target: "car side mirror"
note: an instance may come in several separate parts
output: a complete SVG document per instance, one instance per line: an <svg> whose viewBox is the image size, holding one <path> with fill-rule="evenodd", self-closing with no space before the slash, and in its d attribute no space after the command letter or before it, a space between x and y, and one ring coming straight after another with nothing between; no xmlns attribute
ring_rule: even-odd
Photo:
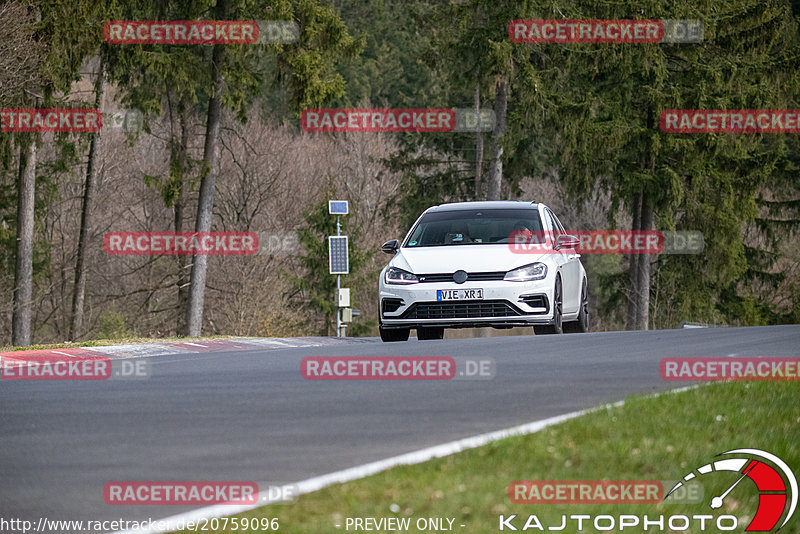
<svg viewBox="0 0 800 534"><path fill-rule="evenodd" d="M561 234L556 237L556 242L555 249L559 250L563 248L576 248L579 244L579 240L576 236L572 235L565 234Z"/></svg>
<svg viewBox="0 0 800 534"><path fill-rule="evenodd" d="M396 254L400 247L399 243L397 239L393 239L384 243L381 247L382 251L388 254Z"/></svg>

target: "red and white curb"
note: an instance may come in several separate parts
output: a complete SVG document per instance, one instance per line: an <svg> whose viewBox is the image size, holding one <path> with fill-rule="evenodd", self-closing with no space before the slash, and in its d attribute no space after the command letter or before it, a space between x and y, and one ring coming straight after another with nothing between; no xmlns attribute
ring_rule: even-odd
<svg viewBox="0 0 800 534"><path fill-rule="evenodd" d="M27 360L37 357L92 357L103 356L113 360L122 359L218 352L316 347L365 341L357 338L336 338L310 337L288 338L256 338L248 337L244 338L198 340L175 342L126 344L105 346L64 348L26 351L13 351L0 353L0 362L4 358L10 360Z"/></svg>

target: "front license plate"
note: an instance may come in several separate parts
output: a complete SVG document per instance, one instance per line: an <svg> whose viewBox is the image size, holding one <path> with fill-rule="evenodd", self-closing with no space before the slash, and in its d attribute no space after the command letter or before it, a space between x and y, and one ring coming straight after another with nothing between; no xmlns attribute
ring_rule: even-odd
<svg viewBox="0 0 800 534"><path fill-rule="evenodd" d="M483 299L483 289L478 288L476 289L461 289L437 290L436 295L438 301L464 300Z"/></svg>

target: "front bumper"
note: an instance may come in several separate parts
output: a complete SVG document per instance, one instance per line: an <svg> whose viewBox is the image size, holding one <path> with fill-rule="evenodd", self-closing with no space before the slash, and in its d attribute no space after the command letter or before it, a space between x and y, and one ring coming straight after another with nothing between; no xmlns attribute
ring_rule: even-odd
<svg viewBox="0 0 800 534"><path fill-rule="evenodd" d="M381 279L379 295L380 324L385 328L414 328L418 326L431 326L453 328L530 326L551 324L553 319L552 307L553 287L549 277L542 280L529 282L487 281L468 281L461 285L451 282L422 283L406 285L387 284ZM437 301L437 290L464 289L483 289L483 300Z"/></svg>

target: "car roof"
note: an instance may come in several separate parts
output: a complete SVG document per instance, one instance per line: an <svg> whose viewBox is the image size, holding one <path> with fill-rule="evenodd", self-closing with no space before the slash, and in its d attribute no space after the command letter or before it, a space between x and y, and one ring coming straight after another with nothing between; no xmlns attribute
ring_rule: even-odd
<svg viewBox="0 0 800 534"><path fill-rule="evenodd" d="M535 202L527 201L475 201L471 202L447 203L431 207L425 212L457 211L462 210L485 209L537 209L539 205Z"/></svg>

